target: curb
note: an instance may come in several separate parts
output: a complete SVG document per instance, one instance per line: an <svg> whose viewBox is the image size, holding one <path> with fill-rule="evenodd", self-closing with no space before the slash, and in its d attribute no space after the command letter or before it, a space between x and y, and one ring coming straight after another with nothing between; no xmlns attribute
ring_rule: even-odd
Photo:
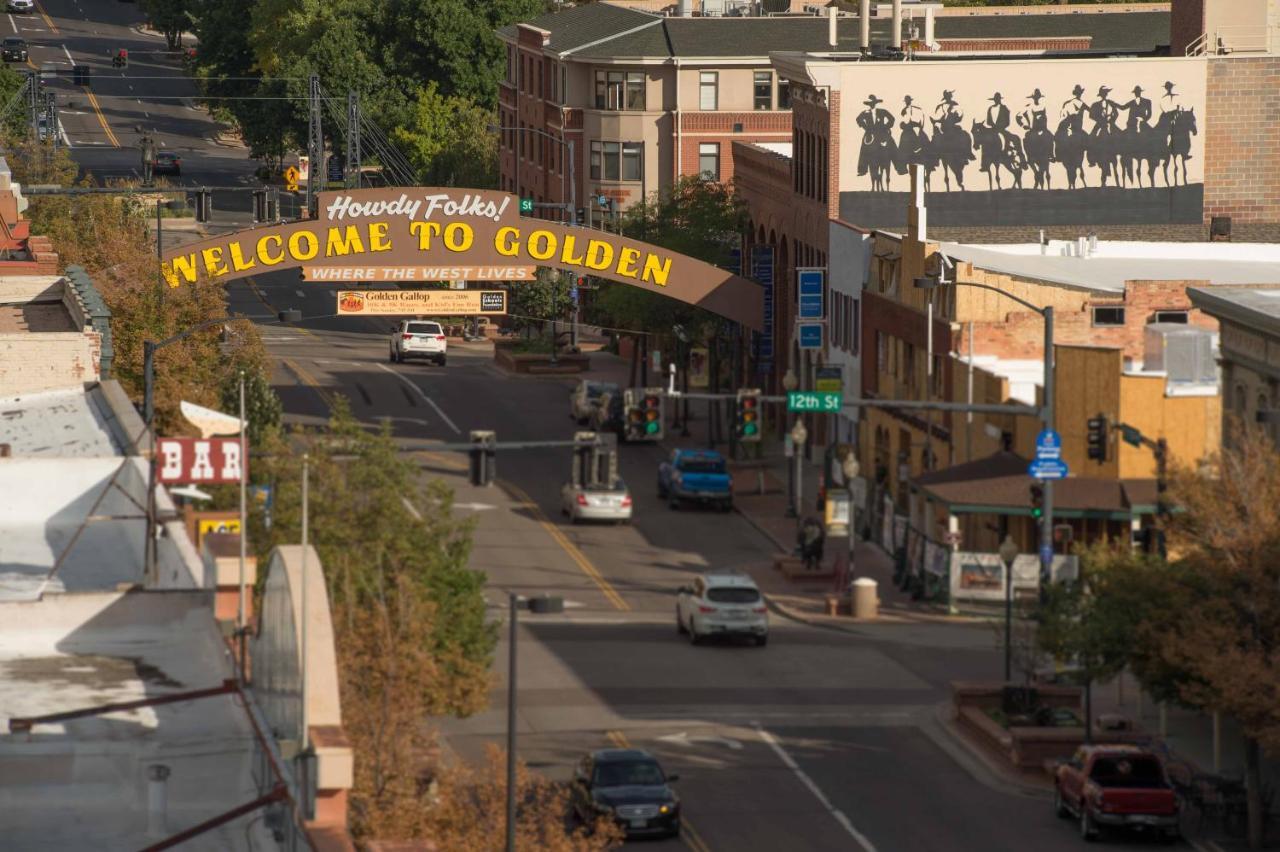
<svg viewBox="0 0 1280 852"><path fill-rule="evenodd" d="M950 701L943 701L935 706L933 717L920 726L931 741L946 753L979 782L998 792L1030 798L1049 800L1052 794L1050 786L1033 785L1011 775L1006 768L998 764L987 754L967 739L959 730L950 716L952 705Z"/></svg>

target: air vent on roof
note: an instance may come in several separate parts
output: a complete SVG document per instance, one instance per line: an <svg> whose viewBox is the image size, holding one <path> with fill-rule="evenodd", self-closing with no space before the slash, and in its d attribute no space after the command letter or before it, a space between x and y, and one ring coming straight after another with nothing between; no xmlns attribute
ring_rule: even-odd
<svg viewBox="0 0 1280 852"><path fill-rule="evenodd" d="M1148 371L1166 372L1169 383L1212 383L1217 381L1217 369L1213 350L1214 334L1208 330L1176 323L1154 323L1145 327L1144 354L1144 368Z"/></svg>

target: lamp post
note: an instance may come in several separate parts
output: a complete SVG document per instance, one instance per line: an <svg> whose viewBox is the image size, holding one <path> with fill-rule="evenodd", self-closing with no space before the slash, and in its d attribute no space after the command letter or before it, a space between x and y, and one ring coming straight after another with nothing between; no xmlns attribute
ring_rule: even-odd
<svg viewBox="0 0 1280 852"><path fill-rule="evenodd" d="M517 742L516 722L517 704L517 630L519 608L525 608L535 614L561 613L565 607L563 598L544 595L526 599L520 598L515 592L509 592L509 636L507 726L506 833L505 852L515 852L516 818L516 764Z"/></svg>
<svg viewBox="0 0 1280 852"><path fill-rule="evenodd" d="M1054 409L1054 310L1052 305L1040 307L999 288L975 282L947 282L934 277L918 277L913 280L915 289L928 290L946 284L977 288L997 293L1042 316L1044 324L1044 353L1043 376L1044 402L1040 410L1044 431L1053 430L1055 422ZM1044 480L1043 501L1043 513L1039 530L1040 560L1040 578L1051 577L1053 530L1053 480Z"/></svg>
<svg viewBox="0 0 1280 852"><path fill-rule="evenodd" d="M858 529L858 509L855 501L852 487L860 472L860 465L851 446L849 452L841 462L841 471L843 475L846 488L849 492L850 506L850 521L849 540L850 564L852 565L853 559L855 536Z"/></svg>
<svg viewBox="0 0 1280 852"><path fill-rule="evenodd" d="M1013 576L1012 571L1013 563L1020 550L1010 535L1006 535L998 550L999 556L1005 568L1005 624L1004 647L1004 679L1006 683L1011 682L1012 668L1012 598Z"/></svg>
<svg viewBox="0 0 1280 852"><path fill-rule="evenodd" d="M788 463L788 503L784 516L788 518L798 517L796 501L795 465ZM783 389L789 393L797 388L798 382L793 369L789 367L782 380ZM790 447L792 456L797 452L793 441Z"/></svg>
<svg viewBox="0 0 1280 852"><path fill-rule="evenodd" d="M802 475L802 450L807 440L808 434L802 418L798 416L790 432L794 448L795 492L795 497L797 516L804 511L804 501Z"/></svg>

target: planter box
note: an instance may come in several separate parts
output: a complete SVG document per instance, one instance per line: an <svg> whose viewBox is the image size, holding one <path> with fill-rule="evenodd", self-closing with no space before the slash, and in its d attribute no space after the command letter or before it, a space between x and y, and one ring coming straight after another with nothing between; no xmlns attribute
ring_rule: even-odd
<svg viewBox="0 0 1280 852"><path fill-rule="evenodd" d="M557 356L557 363L553 365L550 360L550 354L535 353L527 354L517 354L512 351L515 344L507 341L494 341L494 360L497 365L509 371L522 374L574 374L584 372L590 368L590 360L587 355L561 354Z"/></svg>

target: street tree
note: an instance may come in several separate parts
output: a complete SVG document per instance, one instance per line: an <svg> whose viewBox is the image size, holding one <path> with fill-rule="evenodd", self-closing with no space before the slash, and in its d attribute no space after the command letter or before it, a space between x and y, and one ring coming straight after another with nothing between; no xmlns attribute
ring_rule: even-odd
<svg viewBox="0 0 1280 852"><path fill-rule="evenodd" d="M182 45L182 34L191 27L193 0L141 0L139 5L152 27L164 35L169 49L174 50Z"/></svg>
<svg viewBox="0 0 1280 852"><path fill-rule="evenodd" d="M406 155L423 185L488 188L497 185L497 135L488 128L496 122L496 113L465 96L443 94L435 80L418 89L406 124L393 130L392 139Z"/></svg>
<svg viewBox="0 0 1280 852"><path fill-rule="evenodd" d="M540 266L533 281L515 282L508 287L509 314L514 328L523 329L541 327L550 319L562 320L571 308L570 285L559 270Z"/></svg>

